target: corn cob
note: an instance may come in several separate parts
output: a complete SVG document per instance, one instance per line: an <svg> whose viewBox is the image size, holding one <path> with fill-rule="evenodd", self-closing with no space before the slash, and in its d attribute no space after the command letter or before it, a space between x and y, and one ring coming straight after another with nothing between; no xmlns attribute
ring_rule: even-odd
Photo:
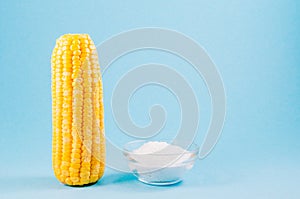
<svg viewBox="0 0 300 199"><path fill-rule="evenodd" d="M73 186L81 186L91 184L97 182L103 175L105 164L105 153L103 101L102 82L101 78L97 52L94 44L88 34L66 34L57 39L55 48L54 48L51 61L52 71L52 117L53 127L52 150L52 164L55 175L59 181L65 184Z"/></svg>

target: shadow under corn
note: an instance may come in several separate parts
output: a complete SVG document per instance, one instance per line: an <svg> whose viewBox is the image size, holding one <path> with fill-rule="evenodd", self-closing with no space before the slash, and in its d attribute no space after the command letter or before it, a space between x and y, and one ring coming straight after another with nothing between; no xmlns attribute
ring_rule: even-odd
<svg viewBox="0 0 300 199"><path fill-rule="evenodd" d="M181 182L173 185L163 186L154 186L145 184L137 180L137 178L133 175L129 173L120 173L116 172L114 173L109 173L104 175L103 178L94 186L105 188L105 187L110 188L117 188L117 190L122 191L131 192L129 191L142 192L148 192L159 191L168 190L179 186L182 184Z"/></svg>

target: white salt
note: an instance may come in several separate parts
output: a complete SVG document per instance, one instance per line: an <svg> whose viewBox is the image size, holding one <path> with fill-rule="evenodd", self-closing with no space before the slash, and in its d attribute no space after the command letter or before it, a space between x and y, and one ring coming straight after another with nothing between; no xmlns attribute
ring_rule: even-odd
<svg viewBox="0 0 300 199"><path fill-rule="evenodd" d="M144 167L151 168L155 168L160 169L158 168L173 167L177 167L179 166L190 159L192 155L192 153L180 147L175 145L169 144L166 142L151 141L144 144L140 147L132 152L132 158L136 160L135 161L140 163Z"/></svg>

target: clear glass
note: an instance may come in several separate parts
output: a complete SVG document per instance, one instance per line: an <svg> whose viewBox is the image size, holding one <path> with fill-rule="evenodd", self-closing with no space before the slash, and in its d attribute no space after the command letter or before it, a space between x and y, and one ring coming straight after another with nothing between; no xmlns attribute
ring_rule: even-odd
<svg viewBox="0 0 300 199"><path fill-rule="evenodd" d="M192 144L185 152L176 153L172 152L166 152L143 154L138 154L133 151L137 149L147 142L149 140L135 140L128 143L124 145L124 154L128 162L128 165L133 174L138 178L138 180L144 183L152 185L169 185L177 183L182 181L184 174L193 167L194 163L198 156L199 148L196 144Z"/></svg>

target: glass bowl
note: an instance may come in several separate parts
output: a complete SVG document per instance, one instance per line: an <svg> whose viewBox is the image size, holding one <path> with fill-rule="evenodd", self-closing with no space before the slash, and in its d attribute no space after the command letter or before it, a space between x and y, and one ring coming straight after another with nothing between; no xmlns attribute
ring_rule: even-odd
<svg viewBox="0 0 300 199"><path fill-rule="evenodd" d="M144 183L152 185L169 185L177 183L182 181L184 174L193 167L194 163L198 156L199 148L196 144L192 144L189 148L182 152L175 152L168 150L162 150L157 152L151 153L137 153L135 150L141 147L141 146L150 141L144 140L136 140L126 143L123 149L123 153L128 163L129 168L134 175L138 178L138 180Z"/></svg>

